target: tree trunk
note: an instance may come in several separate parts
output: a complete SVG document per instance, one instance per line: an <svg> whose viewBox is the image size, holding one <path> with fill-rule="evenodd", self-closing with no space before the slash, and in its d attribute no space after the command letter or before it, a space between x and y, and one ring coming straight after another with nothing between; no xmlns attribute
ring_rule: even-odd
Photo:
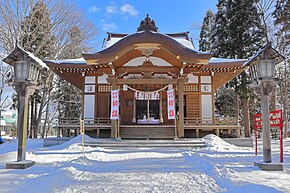
<svg viewBox="0 0 290 193"><path fill-rule="evenodd" d="M236 109L237 123L240 124L240 109L239 96L240 95L236 94ZM244 134L243 135L244 137Z"/></svg>
<svg viewBox="0 0 290 193"><path fill-rule="evenodd" d="M34 131L33 127L34 129L34 99L35 98L31 97L30 108L30 115L31 113L30 118L30 127L29 138L32 138L33 134L33 129Z"/></svg>
<svg viewBox="0 0 290 193"><path fill-rule="evenodd" d="M37 129L38 131L37 125L37 121L38 117L36 117L38 109L37 107L38 107L36 100L35 102L34 106L35 104L34 113L34 133L33 134L34 138L37 138L37 132L38 134Z"/></svg>
<svg viewBox="0 0 290 193"><path fill-rule="evenodd" d="M274 86L273 90L270 96L271 96L270 99L270 112L276 110L276 86Z"/></svg>
<svg viewBox="0 0 290 193"><path fill-rule="evenodd" d="M49 116L49 106L50 102L48 102L46 106L46 112L45 110L46 115L45 113L45 118L43 127L42 138L44 138L46 131L46 126L48 122ZM48 95L48 99L50 96L50 92Z"/></svg>
<svg viewBox="0 0 290 193"><path fill-rule="evenodd" d="M27 124L26 122L27 126L26 124L27 130L26 138L29 138L30 134L29 133L29 122L30 112L29 114L30 110L31 106L30 108L30 104L29 100L30 102L30 97L28 97L27 111L27 115L26 120L27 118Z"/></svg>
<svg viewBox="0 0 290 193"><path fill-rule="evenodd" d="M245 137L249 137L251 136L250 133L251 135L250 128L250 123L249 108L249 100L248 98L245 98L241 99L242 104L243 118L243 123L245 135Z"/></svg>
<svg viewBox="0 0 290 193"><path fill-rule="evenodd" d="M284 94L282 102L282 112L283 110L282 115L284 130L284 137L287 137L287 131L288 123L287 108L287 95L285 96ZM285 93L286 95L286 92Z"/></svg>

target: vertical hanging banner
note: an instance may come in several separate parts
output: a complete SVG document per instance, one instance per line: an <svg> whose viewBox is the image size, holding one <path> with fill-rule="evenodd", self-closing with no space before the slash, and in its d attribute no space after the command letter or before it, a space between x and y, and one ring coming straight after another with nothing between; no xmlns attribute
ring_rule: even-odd
<svg viewBox="0 0 290 193"><path fill-rule="evenodd" d="M167 92L167 96L168 112L168 119L175 119L175 101L174 90L172 89L173 90L168 90Z"/></svg>
<svg viewBox="0 0 290 193"><path fill-rule="evenodd" d="M117 90L112 90L111 93L111 110L110 119L115 120L119 119L119 91Z"/></svg>

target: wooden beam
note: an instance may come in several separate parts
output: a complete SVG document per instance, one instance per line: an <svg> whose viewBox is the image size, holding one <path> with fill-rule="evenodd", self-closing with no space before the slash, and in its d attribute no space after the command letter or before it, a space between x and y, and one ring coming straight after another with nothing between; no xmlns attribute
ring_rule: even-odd
<svg viewBox="0 0 290 193"><path fill-rule="evenodd" d="M177 73L179 72L179 68L175 67L165 66L167 67L161 66L149 66L151 67L143 66L138 66L134 67L120 67L116 68L116 72L120 74L121 73L130 73L147 72L161 72L165 73L169 72L173 73Z"/></svg>
<svg viewBox="0 0 290 193"><path fill-rule="evenodd" d="M129 85L136 84L177 84L177 79L117 79L117 84L125 84ZM113 79L109 78L107 79L110 84L112 80Z"/></svg>

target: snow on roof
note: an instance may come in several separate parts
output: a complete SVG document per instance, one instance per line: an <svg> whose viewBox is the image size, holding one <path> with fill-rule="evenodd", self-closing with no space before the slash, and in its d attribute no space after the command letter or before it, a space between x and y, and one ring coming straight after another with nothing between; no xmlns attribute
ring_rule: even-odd
<svg viewBox="0 0 290 193"><path fill-rule="evenodd" d="M263 47L255 54L248 59L244 64L244 66L248 66L259 57L262 53L268 49L272 51L273 55L274 53L275 55L276 64L277 64L283 61L284 59L285 61L285 57L280 54L279 53L279 52L272 47L271 42L268 43Z"/></svg>
<svg viewBox="0 0 290 193"><path fill-rule="evenodd" d="M248 60L246 59L234 59L220 58L212 57L209 61L209 63L223 63L227 62L225 63L234 62L244 62Z"/></svg>
<svg viewBox="0 0 290 193"><path fill-rule="evenodd" d="M188 48L195 50L193 49L195 49L193 43L190 41L184 38L170 37L177 41L181 44Z"/></svg>
<svg viewBox="0 0 290 193"><path fill-rule="evenodd" d="M21 51L25 53L32 59L41 66L43 67L41 68L47 68L48 69L49 68L42 60L37 57L32 53L25 50L21 47L17 45L17 46Z"/></svg>
<svg viewBox="0 0 290 193"><path fill-rule="evenodd" d="M82 57L81 58L71 59L57 60L48 60L46 61L52 62L58 64L64 63L77 64L86 64L86 60Z"/></svg>
<svg viewBox="0 0 290 193"><path fill-rule="evenodd" d="M169 35L163 33L157 32L151 32L154 33L158 33L169 37L170 38L175 40L184 46L193 50L195 49L193 43L189 40L188 40L184 37L173 37ZM122 37L118 36L119 37L110 37L109 40L107 38L104 45L104 48L107 48L113 45L122 39L127 37L131 35L134 35L132 34L128 35L126 35ZM142 33L145 31L138 31L140 32L136 32L138 33Z"/></svg>
<svg viewBox="0 0 290 193"><path fill-rule="evenodd" d="M118 42L120 40L124 38L122 37L113 37L111 38L109 39L111 40L106 41L104 47L105 48L107 48Z"/></svg>

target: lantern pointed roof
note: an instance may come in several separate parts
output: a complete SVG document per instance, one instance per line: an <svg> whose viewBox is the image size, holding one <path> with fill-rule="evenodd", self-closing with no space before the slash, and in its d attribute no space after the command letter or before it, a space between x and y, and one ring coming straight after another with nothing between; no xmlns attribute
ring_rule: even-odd
<svg viewBox="0 0 290 193"><path fill-rule="evenodd" d="M13 62L16 61L27 59L29 59L34 62L38 64L43 68L49 68L42 60L34 55L34 54L30 52L25 50L25 49L18 45L16 45L15 49L7 56L3 59L4 62L10 65L13 65Z"/></svg>
<svg viewBox="0 0 290 193"><path fill-rule="evenodd" d="M262 58L263 59L274 59L276 64L277 64L285 60L285 57L279 53L276 49L273 48L271 42L269 42L264 46L254 55L247 60L244 64L244 66L248 66L257 60Z"/></svg>

